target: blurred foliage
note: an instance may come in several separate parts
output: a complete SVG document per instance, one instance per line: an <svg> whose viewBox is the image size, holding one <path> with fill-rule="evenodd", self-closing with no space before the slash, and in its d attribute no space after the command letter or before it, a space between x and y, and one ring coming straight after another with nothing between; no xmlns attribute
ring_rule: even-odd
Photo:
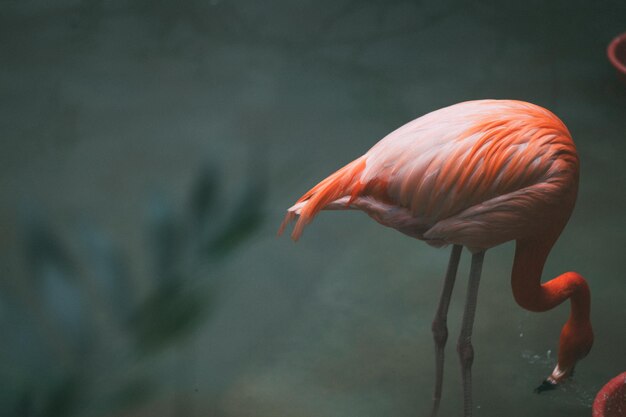
<svg viewBox="0 0 626 417"><path fill-rule="evenodd" d="M149 379L146 377L139 377L131 380L127 382L114 392L111 396L112 403L116 404L117 408L122 410L131 408L137 406L151 398L154 394L156 390L156 381Z"/></svg>
<svg viewBox="0 0 626 417"><path fill-rule="evenodd" d="M81 387L76 378L71 375L67 375L52 388L47 399L46 400L41 415L50 417L65 416L71 414L76 405L78 396L79 396Z"/></svg>
<svg viewBox="0 0 626 417"><path fill-rule="evenodd" d="M9 327L5 337L18 352L24 344L39 347L23 351L24 363L11 363L17 374L26 375L22 382L12 380L9 373L0 372L2 386L13 386L0 397L0 415L34 417L105 415L140 404L159 392L159 380L151 373L158 366L159 354L169 347L177 346L197 330L209 314L216 289L215 266L238 248L258 227L261 221L264 192L257 178L243 187L243 194L229 207L222 207L218 173L214 166L208 166L196 177L182 213L176 213L164 198L156 199L149 205L146 254L149 262L149 289L140 296L132 284L138 280L129 273L127 255L101 232L87 224L81 224L81 235L76 244L62 238L44 215L29 207L25 209L24 245L27 279L3 282L3 286L12 289L14 297L1 296L0 313L5 310L18 325Z"/></svg>
<svg viewBox="0 0 626 417"><path fill-rule="evenodd" d="M221 229L212 237L208 239L204 245L207 255L214 257L222 257L232 252L236 247L253 233L260 224L262 216L259 206L260 202L259 197L265 194L260 184L252 184L243 194L231 213L230 217Z"/></svg>
<svg viewBox="0 0 626 417"><path fill-rule="evenodd" d="M132 325L134 334L139 348L146 352L156 350L176 341L192 331L198 326L200 320L210 305L210 298L201 295L194 291L186 291L182 283L164 283L159 285L142 304L133 319Z"/></svg>
<svg viewBox="0 0 626 417"><path fill-rule="evenodd" d="M53 268L63 273L64 277L70 277L72 273L72 263L69 255L52 230L34 213L30 213L30 217L26 229L26 237L25 254L29 262L28 266L31 270L31 277L36 279L41 278L46 273L40 269Z"/></svg>

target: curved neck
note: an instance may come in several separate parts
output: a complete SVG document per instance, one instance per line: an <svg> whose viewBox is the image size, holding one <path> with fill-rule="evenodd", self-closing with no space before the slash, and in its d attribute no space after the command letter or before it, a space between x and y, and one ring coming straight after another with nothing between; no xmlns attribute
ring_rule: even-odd
<svg viewBox="0 0 626 417"><path fill-rule="evenodd" d="M539 312L552 309L567 299L571 298L570 322L575 323L588 322L590 313L590 293L586 281L578 274L574 272L567 272L541 285L541 277L547 257L556 239L542 241L530 240L521 240L517 242L512 274L512 288L516 302L522 307L531 311Z"/></svg>

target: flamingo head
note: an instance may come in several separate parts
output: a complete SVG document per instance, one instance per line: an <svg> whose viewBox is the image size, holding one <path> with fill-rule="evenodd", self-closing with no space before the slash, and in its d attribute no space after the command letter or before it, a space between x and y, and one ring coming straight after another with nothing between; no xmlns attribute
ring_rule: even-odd
<svg viewBox="0 0 626 417"><path fill-rule="evenodd" d="M561 333L558 360L557 364L549 377L544 380L540 386L534 390L538 393L556 388L556 386L574 374L575 365L589 353L593 343L593 333L591 325L588 320L576 321L570 318L563 328Z"/></svg>

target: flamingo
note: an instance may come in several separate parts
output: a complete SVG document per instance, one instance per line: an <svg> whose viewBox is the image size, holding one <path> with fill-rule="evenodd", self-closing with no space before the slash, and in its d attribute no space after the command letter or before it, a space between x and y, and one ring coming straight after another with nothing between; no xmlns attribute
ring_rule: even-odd
<svg viewBox="0 0 626 417"><path fill-rule="evenodd" d="M548 311L569 298L571 304L570 315L560 334L557 364L552 372L535 391L540 392L553 388L571 375L577 362L588 354L593 342L593 334L590 319L590 291L585 279L577 272L566 272L542 284L541 275L549 252L567 223L575 204L579 178L579 158L570 134L563 122L548 110L530 103L512 100L479 100L460 103L434 111L410 122L387 135L362 156L335 172L308 191L288 210L278 232L280 236L288 224L297 219L291 236L295 242L320 210L360 209L378 222L435 247L453 245L437 310L432 325L435 347L435 382L431 416L436 416L440 404L443 378L444 350L448 335L447 313L462 250L465 246L472 254L467 294L457 349L461 365L464 417L472 416L471 368L475 352L471 340L479 285L485 250L509 241L517 241L510 280L514 299L522 308L535 312Z"/></svg>

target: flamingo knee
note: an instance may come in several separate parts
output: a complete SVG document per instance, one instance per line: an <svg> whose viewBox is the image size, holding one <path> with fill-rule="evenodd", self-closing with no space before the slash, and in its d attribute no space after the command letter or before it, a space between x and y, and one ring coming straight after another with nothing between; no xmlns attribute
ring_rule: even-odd
<svg viewBox="0 0 626 417"><path fill-rule="evenodd" d="M457 345L457 352L459 356L461 363L464 367L469 367L473 364L474 356L474 351L473 346L470 339L466 338L460 338Z"/></svg>
<svg viewBox="0 0 626 417"><path fill-rule="evenodd" d="M432 323L431 329L433 334L434 341L437 346L445 346L448 338L448 330L447 326L446 321L441 319L438 316Z"/></svg>

